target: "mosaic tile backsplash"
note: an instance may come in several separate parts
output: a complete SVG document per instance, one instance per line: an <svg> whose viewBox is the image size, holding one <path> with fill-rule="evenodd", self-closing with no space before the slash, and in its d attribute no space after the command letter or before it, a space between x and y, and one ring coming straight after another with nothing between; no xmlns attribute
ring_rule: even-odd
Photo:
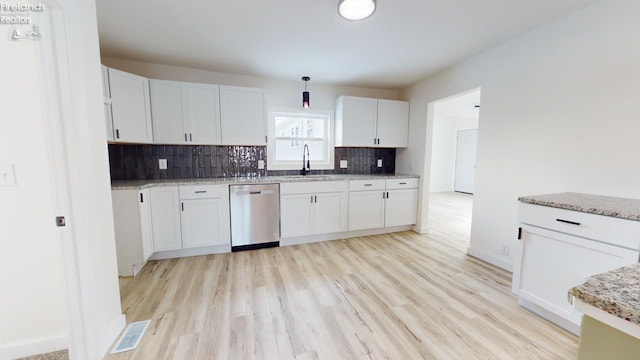
<svg viewBox="0 0 640 360"><path fill-rule="evenodd" d="M297 175L299 170L273 171L266 169L258 170L258 160L267 160L266 146L199 146L177 145L132 145L108 144L111 180L161 179L198 178L248 176L264 176ZM380 148L354 148L336 147L335 152L335 170L311 170L311 174L395 174L395 167L396 149ZM167 170L159 170L158 159L167 159ZM348 169L339 168L340 160L348 160ZM377 159L383 159L383 167L377 168Z"/></svg>

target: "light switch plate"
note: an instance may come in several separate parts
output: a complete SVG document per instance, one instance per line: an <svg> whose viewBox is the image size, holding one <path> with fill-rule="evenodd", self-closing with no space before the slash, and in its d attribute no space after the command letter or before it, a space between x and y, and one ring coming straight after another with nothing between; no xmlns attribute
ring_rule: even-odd
<svg viewBox="0 0 640 360"><path fill-rule="evenodd" d="M0 164L0 186L14 186L16 185L15 178L14 165L12 164Z"/></svg>
<svg viewBox="0 0 640 360"><path fill-rule="evenodd" d="M262 170L263 168L264 170L265 166L264 160L258 160L258 169Z"/></svg>
<svg viewBox="0 0 640 360"><path fill-rule="evenodd" d="M378 159L377 162L377 167L379 167L379 168L383 166L383 161L382 159Z"/></svg>
<svg viewBox="0 0 640 360"><path fill-rule="evenodd" d="M340 160L340 168L344 168L343 169L348 167L348 163L347 160Z"/></svg>
<svg viewBox="0 0 640 360"><path fill-rule="evenodd" d="M167 159L159 159L159 169L163 170L167 169Z"/></svg>

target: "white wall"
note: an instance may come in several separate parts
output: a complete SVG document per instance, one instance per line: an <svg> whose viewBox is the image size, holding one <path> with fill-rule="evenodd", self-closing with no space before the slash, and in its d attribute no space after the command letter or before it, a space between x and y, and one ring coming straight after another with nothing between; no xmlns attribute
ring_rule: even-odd
<svg viewBox="0 0 640 360"><path fill-rule="evenodd" d="M150 78L169 80L207 83L224 85L254 87L267 89L267 104L271 106L301 108L302 92L304 88L303 80L295 81L282 81L256 77L216 72L162 64L154 64L110 58L102 58L104 65ZM337 97L341 95L358 96L398 100L399 90L387 90L340 86L324 85L315 80L312 74L300 74L311 76L311 81L307 84L310 95L310 103L312 108L327 110L334 110Z"/></svg>
<svg viewBox="0 0 640 360"><path fill-rule="evenodd" d="M473 129L478 127L478 117L471 118L444 116L438 116L437 104L434 114L430 183L430 192L448 192L454 190L455 170L457 147L457 131L467 129Z"/></svg>
<svg viewBox="0 0 640 360"><path fill-rule="evenodd" d="M28 351L45 352L66 348L68 334L66 304L59 240L54 225L54 216L52 198L52 181L49 175L45 131L44 105L40 93L42 84L39 72L37 43L33 41L11 42L5 35L0 40L0 68L4 69L0 94L2 113L0 117L0 164L14 164L17 186L0 188L0 359L14 358L29 355ZM1 26L0 30L9 32L8 26Z"/></svg>
<svg viewBox="0 0 640 360"><path fill-rule="evenodd" d="M3 114L0 119L0 163L16 164L17 187L0 188L0 238L2 245L0 256L0 358L13 358L60 349L74 343L72 357L79 359L101 359L124 325L119 296L107 150L105 138L95 1L59 0L56 5L64 10L64 28L43 32L43 40L12 42L6 37L0 40L4 73L0 93ZM45 63L53 69L56 82L67 83L69 87L60 91L64 113L63 134L47 144L47 131L56 127L55 112L44 104L57 102L57 91L45 91L47 75ZM35 51L36 44L51 43L56 37L66 40L68 47L58 51L68 57L69 71L58 72L55 60ZM56 228L54 220L55 215L67 215L68 227ZM68 188L54 186L53 176L68 177ZM55 143L63 144L65 151L57 158L51 158ZM67 298L65 287L78 292ZM46 13L54 13L54 5L50 5ZM68 319L75 319L74 325L69 327ZM77 278L70 277L72 267ZM66 240L62 242L59 234L64 234ZM71 246L75 249L72 255L68 251Z"/></svg>
<svg viewBox="0 0 640 360"><path fill-rule="evenodd" d="M429 122L428 103L477 87L482 87L482 107L478 141L478 152L470 252L504 268L511 268L512 258L499 255L500 244L516 244L518 195L571 191L640 198L640 167L635 164L635 156L639 153L640 115L640 47L635 45L640 37L640 23L637 19L640 3L635 0L606 0L596 4L481 54L410 87L402 94L411 100L410 147L398 153L397 170L419 173L429 179L429 164L424 168L425 159L430 159L430 138L433 123ZM421 206L428 205L428 200L424 199ZM422 215L422 228L427 216Z"/></svg>

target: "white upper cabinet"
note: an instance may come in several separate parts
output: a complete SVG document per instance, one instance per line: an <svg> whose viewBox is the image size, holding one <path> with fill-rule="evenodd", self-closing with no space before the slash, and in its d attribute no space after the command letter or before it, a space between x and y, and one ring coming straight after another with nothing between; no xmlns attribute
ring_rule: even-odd
<svg viewBox="0 0 640 360"><path fill-rule="evenodd" d="M102 79L103 99L106 128L107 141L111 142L115 141L114 134L111 105L111 99L109 81L109 70L106 66L102 65L101 69L102 75Z"/></svg>
<svg viewBox="0 0 640 360"><path fill-rule="evenodd" d="M392 147L394 148L407 147L408 137L409 113L409 103L404 101L400 101L379 99L377 111L377 134L378 142L377 146L382 147Z"/></svg>
<svg viewBox="0 0 640 360"><path fill-rule="evenodd" d="M336 107L336 146L354 146L371 147L375 146L377 114L377 99L344 96L339 98Z"/></svg>
<svg viewBox="0 0 640 360"><path fill-rule="evenodd" d="M227 145L266 145L266 125L265 92L261 89L248 88L240 87L220 86L220 113L222 140L222 144Z"/></svg>
<svg viewBox="0 0 640 360"><path fill-rule="evenodd" d="M337 99L336 110L336 146L397 147L407 147L409 115L409 102L401 101L367 98L346 96L342 96Z"/></svg>
<svg viewBox="0 0 640 360"><path fill-rule="evenodd" d="M187 144L210 145L220 144L219 97L217 85L200 84L152 79L150 83L154 141L157 144Z"/></svg>
<svg viewBox="0 0 640 360"><path fill-rule="evenodd" d="M149 87L149 82L147 78L114 69L108 69L111 100L111 110L113 122L114 142L133 143L153 143Z"/></svg>

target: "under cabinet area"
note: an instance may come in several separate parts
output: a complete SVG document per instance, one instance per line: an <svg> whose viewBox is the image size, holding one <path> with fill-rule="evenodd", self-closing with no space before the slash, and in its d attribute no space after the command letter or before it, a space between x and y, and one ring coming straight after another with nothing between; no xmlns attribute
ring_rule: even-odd
<svg viewBox="0 0 640 360"><path fill-rule="evenodd" d="M389 100L348 96L340 96L336 104L336 133L335 142L336 146L377 147L391 147L400 148L408 146L409 103L404 101Z"/></svg>
<svg viewBox="0 0 640 360"><path fill-rule="evenodd" d="M280 188L281 198L280 202L281 232L281 237L286 238L346 231L347 227L348 198L347 194L348 181L326 181L324 182L309 182L281 183Z"/></svg>
<svg viewBox="0 0 640 360"><path fill-rule="evenodd" d="M640 246L640 222L617 218L528 203L521 203L519 213L520 228L519 233L520 245L516 251L512 290L519 295L519 301L522 306L578 335L582 316L568 301L568 291L573 287L583 283L588 277L626 265L638 262Z"/></svg>

